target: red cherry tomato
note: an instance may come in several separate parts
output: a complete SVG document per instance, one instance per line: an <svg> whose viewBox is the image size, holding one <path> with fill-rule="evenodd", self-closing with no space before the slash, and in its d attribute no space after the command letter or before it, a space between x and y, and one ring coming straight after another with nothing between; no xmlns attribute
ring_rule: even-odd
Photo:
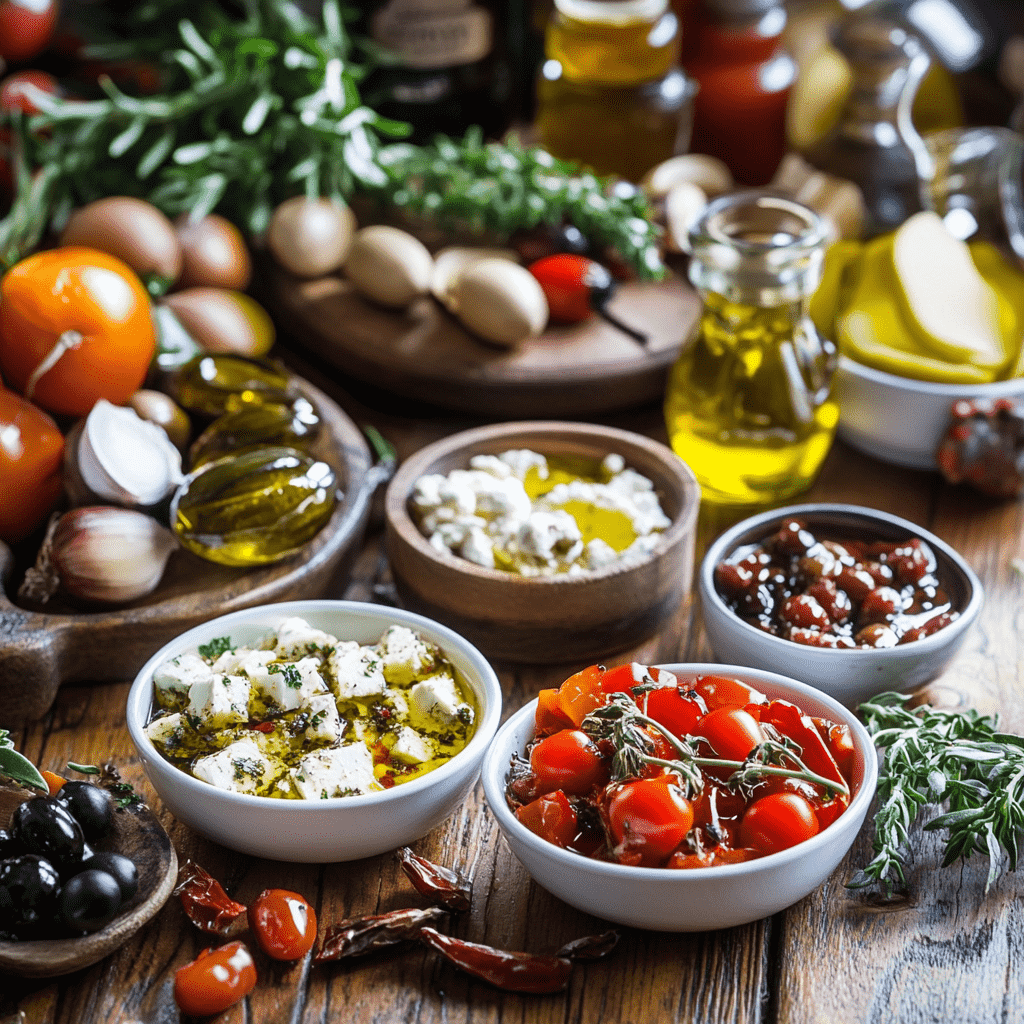
<svg viewBox="0 0 1024 1024"><path fill-rule="evenodd" d="M819 826L814 810L808 800L795 792L772 793L752 803L745 812L740 824L740 842L743 847L757 850L766 855L789 848L818 834Z"/></svg>
<svg viewBox="0 0 1024 1024"><path fill-rule="evenodd" d="M761 713L760 722L770 724L795 742L800 747L800 756L803 762L812 772L836 782L845 781L828 747L812 720L790 701L774 700Z"/></svg>
<svg viewBox="0 0 1024 1024"><path fill-rule="evenodd" d="M0 368L10 385L50 412L76 416L86 416L99 397L123 405L143 381L155 351L156 341L148 294L136 275L119 259L86 247L68 246L36 253L17 263L0 281Z"/></svg>
<svg viewBox="0 0 1024 1024"><path fill-rule="evenodd" d="M600 264L583 256L566 253L558 253L541 258L529 266L529 270L541 285L548 302L550 319L558 322L575 323L588 319L609 296L612 286L612 277L608 270Z"/></svg>
<svg viewBox="0 0 1024 1024"><path fill-rule="evenodd" d="M608 770L596 745L585 733L579 730L564 730L541 739L530 751L531 767L537 779L537 792L542 793L558 790L575 795L586 795L596 786L604 785L608 778Z"/></svg>
<svg viewBox="0 0 1024 1024"><path fill-rule="evenodd" d="M584 669L565 680L559 688L559 702L565 714L578 729L585 717L594 709L607 703L608 697L600 685L604 672L601 666L593 665Z"/></svg>
<svg viewBox="0 0 1024 1024"><path fill-rule="evenodd" d="M0 0L0 57L12 62L26 60L41 52L46 46L55 28L58 6L55 0Z"/></svg>
<svg viewBox="0 0 1024 1024"><path fill-rule="evenodd" d="M210 1016L221 1012L244 998L255 986L257 978L253 959L245 944L236 941L220 947L205 950L191 963L176 971L174 986L174 999L183 1013L192 1016Z"/></svg>
<svg viewBox="0 0 1024 1024"><path fill-rule="evenodd" d="M277 960L300 960L314 945L317 935L317 920L314 910L301 895L283 889L267 889L248 907L248 919L250 927L262 951L268 956Z"/></svg>
<svg viewBox="0 0 1024 1024"><path fill-rule="evenodd" d="M606 810L608 826L621 862L650 866L660 866L685 839L693 823L693 809L672 775L638 780L609 788L609 797Z"/></svg>
<svg viewBox="0 0 1024 1024"><path fill-rule="evenodd" d="M567 847L577 835L578 829L577 814L562 791L556 790L518 808L515 812L517 819L538 836L547 841L563 848Z"/></svg>
<svg viewBox="0 0 1024 1024"><path fill-rule="evenodd" d="M647 715L665 727L674 735L681 738L695 733L698 720L703 712L699 702L684 696L676 686L669 686L649 691L640 697L638 702Z"/></svg>
<svg viewBox="0 0 1024 1024"><path fill-rule="evenodd" d="M698 723L696 733L706 739L714 750L717 757L728 760L743 761L754 747L763 742L765 737L756 719L747 711L739 707L724 706L706 714Z"/></svg>
<svg viewBox="0 0 1024 1024"><path fill-rule="evenodd" d="M694 682L693 690L704 699L709 712L727 705L741 706L764 703L767 699L764 695L747 684L735 678L711 675L698 677Z"/></svg>
<svg viewBox="0 0 1024 1024"><path fill-rule="evenodd" d="M0 540L13 544L29 535L55 506L61 495L64 439L56 425L48 415L19 396L0 386L0 509Z"/></svg>
<svg viewBox="0 0 1024 1024"><path fill-rule="evenodd" d="M560 702L558 689L544 689L538 692L538 704L535 715L535 735L540 737L548 735L567 728L572 728L574 724L564 711Z"/></svg>
<svg viewBox="0 0 1024 1024"><path fill-rule="evenodd" d="M833 723L820 718L812 718L813 723L827 744L830 752L845 779L849 782L853 776L855 749L852 738L852 733L847 725Z"/></svg>

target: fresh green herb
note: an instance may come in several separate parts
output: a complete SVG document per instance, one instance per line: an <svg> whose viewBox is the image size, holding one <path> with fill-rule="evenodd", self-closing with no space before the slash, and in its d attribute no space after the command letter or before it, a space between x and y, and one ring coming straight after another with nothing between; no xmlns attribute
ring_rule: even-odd
<svg viewBox="0 0 1024 1024"><path fill-rule="evenodd" d="M136 793L130 784L122 782L117 782L109 787L112 793L115 797L116 807L120 809L142 805L144 801L142 797Z"/></svg>
<svg viewBox="0 0 1024 1024"><path fill-rule="evenodd" d="M884 752L879 774L873 860L847 884L853 889L880 883L887 892L906 885L904 869L909 831L928 805L948 804L948 810L924 822L925 831L945 831L946 841L943 867L977 852L989 856L986 892L999 877L1004 853L1011 870L1016 869L1024 827L1024 737L997 732L997 719L971 710L963 712L941 710L924 705L910 710L906 696L887 692L860 706L859 712L877 747Z"/></svg>
<svg viewBox="0 0 1024 1024"><path fill-rule="evenodd" d="M300 689L302 685L302 677L297 667L293 663L281 664L272 664L268 666L268 673L280 674L283 675L285 684L290 688L296 689Z"/></svg>
<svg viewBox="0 0 1024 1024"><path fill-rule="evenodd" d="M68 762L67 767L71 770L84 774L91 775L98 775L102 774L102 770L98 766L92 765L84 765L71 762Z"/></svg>
<svg viewBox="0 0 1024 1024"><path fill-rule="evenodd" d="M234 646L230 637L225 636L212 639L209 643L199 645L198 652L201 657L213 661L222 654L234 650Z"/></svg>
<svg viewBox="0 0 1024 1024"><path fill-rule="evenodd" d="M850 791L846 785L816 774L804 766L795 745L763 723L762 730L775 734L753 749L744 761L701 757L687 740L677 737L654 719L644 714L628 693L613 693L606 705L596 708L583 721L582 730L594 740L609 739L615 750L611 767L611 780L616 781L640 777L647 765L658 765L678 773L684 781L690 796L698 795L703 787L702 767L732 768L733 773L726 782L730 788L747 791L766 777L794 778L822 786L828 791L848 796ZM665 759L651 755L652 741L646 730L649 725L662 734L679 755L678 759Z"/></svg>
<svg viewBox="0 0 1024 1024"><path fill-rule="evenodd" d="M49 788L44 779L34 764L26 757L14 749L14 743L6 729L0 729L0 777L4 777L22 785L48 792Z"/></svg>
<svg viewBox="0 0 1024 1024"><path fill-rule="evenodd" d="M315 730L320 726L325 719L327 714L326 710L322 710L312 715L311 719L310 719L308 728Z"/></svg>

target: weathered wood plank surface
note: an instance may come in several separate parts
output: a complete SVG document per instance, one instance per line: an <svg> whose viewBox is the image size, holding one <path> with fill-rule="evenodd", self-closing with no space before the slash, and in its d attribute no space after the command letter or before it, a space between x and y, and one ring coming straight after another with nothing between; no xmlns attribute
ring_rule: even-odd
<svg viewBox="0 0 1024 1024"><path fill-rule="evenodd" d="M626 929L617 952L607 961L578 968L568 992L557 996L521 998L476 983L417 947L330 966L260 964L261 981L249 999L217 1019L226 1022L353 1022L596 1024L666 1022L724 1024L820 1024L1024 1021L1024 918L1013 911L1024 895L1018 875L1004 875L986 897L984 862L940 869L939 839L917 835L908 898L887 904L846 890L842 882L869 857L870 838L865 830L848 859L820 890L775 919L721 932L677 936ZM979 626L949 671L925 690L934 702L1000 712L1005 727L1024 732L1024 666L1019 641L1024 623L1024 578L1012 565L1024 552L1024 504L991 502L945 485L934 475L890 468L837 444L808 499L852 502L895 512L936 532L964 553L982 578L989 597ZM50 717L17 735L18 746L47 769L68 762L114 760L161 816L183 861L191 856L213 872L243 903L271 885L301 891L314 904L322 926L346 917L424 904L405 880L393 855L325 866L265 862L228 852L174 822L147 785L122 723L127 684L65 687ZM173 898L154 921L116 955L87 971L42 983L0 975L0 1021L33 1024L165 1024L179 1019L171 994L174 972L206 945ZM503 843L479 789L451 820L415 845L418 853L469 870L474 877L474 906L451 929L462 938L543 952L606 925L570 908L534 885ZM335 395L358 423L372 423L396 443L400 456L472 422L423 417L401 404L384 409L343 390L298 358L296 369ZM688 601L657 637L622 657L644 661L705 660L710 657L696 602ZM505 695L506 715L580 665L543 669L497 665ZM368 600L387 598L389 577L375 531L358 560L345 597ZM604 420L663 439L659 409ZM697 555L729 520L709 515L702 522Z"/></svg>

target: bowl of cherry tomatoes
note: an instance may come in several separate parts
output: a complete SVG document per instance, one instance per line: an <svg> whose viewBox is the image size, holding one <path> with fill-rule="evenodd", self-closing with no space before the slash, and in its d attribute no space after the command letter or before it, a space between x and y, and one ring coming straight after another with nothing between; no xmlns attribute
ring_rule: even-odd
<svg viewBox="0 0 1024 1024"><path fill-rule="evenodd" d="M501 727L485 758L482 779L488 803L510 848L538 884L573 907L618 924L661 931L703 931L740 925L776 914L816 890L840 864L860 831L876 787L878 764L871 738L852 712L814 688L779 674L735 666L692 663L651 667L635 664L614 667L590 666L525 706Z"/></svg>
<svg viewBox="0 0 1024 1024"><path fill-rule="evenodd" d="M984 602L981 582L962 556L943 540L906 519L873 509L841 504L804 504L764 512L743 520L720 535L709 548L700 567L699 586L705 629L717 659L784 673L816 687L852 707L886 690L906 691L938 676L963 646Z"/></svg>

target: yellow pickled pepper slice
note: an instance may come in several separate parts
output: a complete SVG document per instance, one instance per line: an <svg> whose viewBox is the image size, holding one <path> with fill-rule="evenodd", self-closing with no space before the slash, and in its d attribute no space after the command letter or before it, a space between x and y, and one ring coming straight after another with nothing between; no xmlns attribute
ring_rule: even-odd
<svg viewBox="0 0 1024 1024"><path fill-rule="evenodd" d="M836 317L847 304L857 276L858 264L865 246L857 240L839 240L830 245L825 255L821 282L809 301L809 314L820 334L825 338L834 339L836 335Z"/></svg>
<svg viewBox="0 0 1024 1024"><path fill-rule="evenodd" d="M986 241L968 242L972 258L980 273L996 292L1001 301L1001 318L1005 321L1012 316L1012 324L1006 327L1010 342L1016 353L1016 358L1007 377L1024 377L1024 272L1004 255L996 245Z"/></svg>

